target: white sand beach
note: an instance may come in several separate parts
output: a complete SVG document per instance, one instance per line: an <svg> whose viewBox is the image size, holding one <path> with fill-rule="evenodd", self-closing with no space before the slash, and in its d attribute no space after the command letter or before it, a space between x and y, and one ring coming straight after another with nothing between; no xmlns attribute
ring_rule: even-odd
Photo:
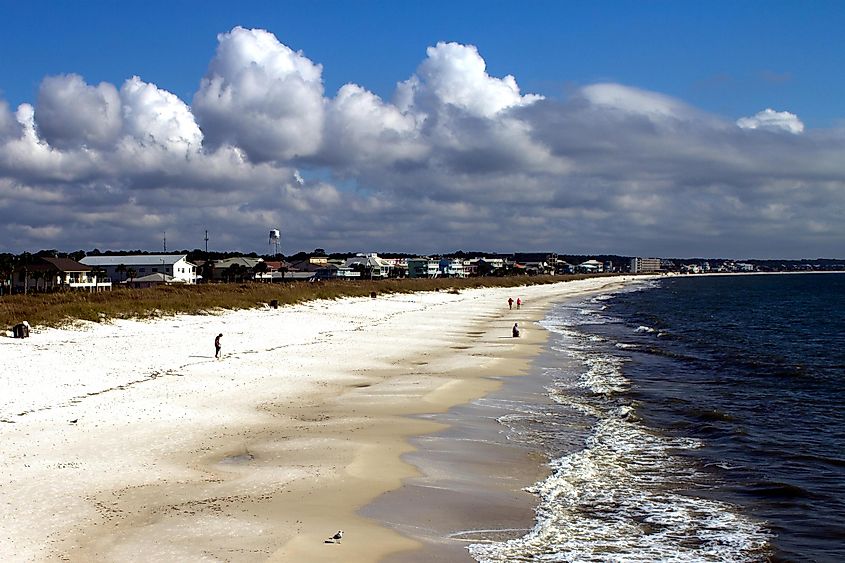
<svg viewBox="0 0 845 563"><path fill-rule="evenodd" d="M411 448L407 437L437 430L438 426L407 414L437 412L480 396L499 385L489 373L519 374L544 341L544 331L536 324L550 303L573 295L618 287L633 278L592 278L546 286L423 293L313 302L289 307L85 325L66 329L35 328L30 339L0 339L0 561L373 561L417 547L419 543L359 513L359 509L416 471L399 457ZM222 359L214 359L214 336L222 332ZM507 297L522 298L523 308L508 310ZM343 543L323 543L338 530L344 530ZM514 321L523 329L521 339L509 337Z"/></svg>

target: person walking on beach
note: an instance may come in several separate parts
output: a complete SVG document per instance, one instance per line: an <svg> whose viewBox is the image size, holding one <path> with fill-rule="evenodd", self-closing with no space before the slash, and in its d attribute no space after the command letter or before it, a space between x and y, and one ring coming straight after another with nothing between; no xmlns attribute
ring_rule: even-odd
<svg viewBox="0 0 845 563"><path fill-rule="evenodd" d="M520 308L522 303L521 298L518 297L516 301L518 311Z"/></svg>
<svg viewBox="0 0 845 563"><path fill-rule="evenodd" d="M512 330L512 335L514 338L519 337L520 333L518 328L518 324L516 323L514 323Z"/></svg>
<svg viewBox="0 0 845 563"><path fill-rule="evenodd" d="M513 302L514 302L512 298L510 296L508 299L509 310L510 308L512 311L513 306Z"/></svg>
<svg viewBox="0 0 845 563"><path fill-rule="evenodd" d="M221 333L216 336L216 337L214 341L215 349L215 359L218 359L220 356L221 347L221 343L222 333Z"/></svg>

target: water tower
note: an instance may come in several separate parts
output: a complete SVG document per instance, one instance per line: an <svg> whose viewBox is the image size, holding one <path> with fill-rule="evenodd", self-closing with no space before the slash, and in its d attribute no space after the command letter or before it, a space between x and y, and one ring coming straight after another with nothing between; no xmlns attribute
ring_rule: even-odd
<svg viewBox="0 0 845 563"><path fill-rule="evenodd" d="M274 256L279 255L280 239L280 231L277 229L271 229L269 233L269 243Z"/></svg>

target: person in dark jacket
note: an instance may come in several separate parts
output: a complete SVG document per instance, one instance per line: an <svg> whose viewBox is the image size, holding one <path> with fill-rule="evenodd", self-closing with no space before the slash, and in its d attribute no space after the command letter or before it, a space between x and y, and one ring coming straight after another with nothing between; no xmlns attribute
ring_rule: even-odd
<svg viewBox="0 0 845 563"><path fill-rule="evenodd" d="M215 358L219 358L220 357L221 345L221 339L223 335L222 336L222 333L217 335L214 341L215 349Z"/></svg>

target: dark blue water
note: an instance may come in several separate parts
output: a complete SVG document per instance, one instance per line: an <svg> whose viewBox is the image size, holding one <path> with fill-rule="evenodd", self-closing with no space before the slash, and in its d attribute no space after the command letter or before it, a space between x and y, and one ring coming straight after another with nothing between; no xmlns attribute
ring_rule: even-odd
<svg viewBox="0 0 845 563"><path fill-rule="evenodd" d="M713 468L716 486L703 490L693 488L690 492L736 503L744 511L764 521L773 535L771 542L775 559L803 561L845 561L845 274L747 276L669 280L659 290L623 294L608 302L609 308L628 327L646 326L657 330L635 340L638 346L624 372L632 381L631 397L642 405L637 409L646 424L670 434L700 439L702 446L684 453L701 465ZM599 327L598 333L618 334L609 327Z"/></svg>
<svg viewBox="0 0 845 563"><path fill-rule="evenodd" d="M481 561L845 561L845 274L782 275L669 278L610 295L555 307L543 323L553 334L549 348L558 355L550 368L548 393L558 404L581 416L590 430L583 435L583 447L562 453L547 439L554 474L534 489L541 499L537 525L528 536L508 542L475 546L470 550Z"/></svg>

